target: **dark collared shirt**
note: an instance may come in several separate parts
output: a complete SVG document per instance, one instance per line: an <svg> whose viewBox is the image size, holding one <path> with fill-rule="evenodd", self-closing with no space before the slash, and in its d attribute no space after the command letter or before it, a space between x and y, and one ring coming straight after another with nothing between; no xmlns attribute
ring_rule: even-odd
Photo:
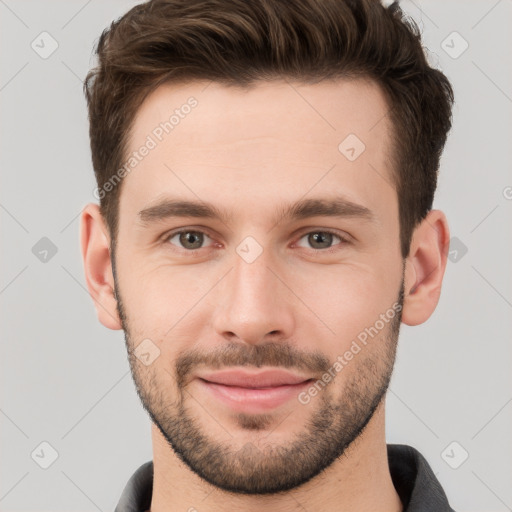
<svg viewBox="0 0 512 512"><path fill-rule="evenodd" d="M388 460L392 481L401 500L404 508L403 512L454 512L450 506L445 493L426 460L415 448L406 445L388 444ZM149 511L151 503L153 478L153 462L149 461L139 467L129 480L123 491L115 512L144 512Z"/></svg>

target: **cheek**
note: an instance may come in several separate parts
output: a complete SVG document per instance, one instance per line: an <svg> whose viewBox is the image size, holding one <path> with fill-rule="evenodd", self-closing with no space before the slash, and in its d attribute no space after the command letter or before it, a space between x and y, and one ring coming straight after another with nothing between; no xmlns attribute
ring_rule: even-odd
<svg viewBox="0 0 512 512"><path fill-rule="evenodd" d="M322 320L335 332L337 337L353 334L355 330L364 328L368 322L372 323L394 302L394 283L385 278L383 273L367 266L339 266L328 274L311 275L295 284L300 291L300 297L318 316Z"/></svg>
<svg viewBox="0 0 512 512"><path fill-rule="evenodd" d="M296 332L291 335L299 340L315 339L319 350L334 357L343 352L364 329L373 325L379 318L395 302L399 281L399 272L394 272L385 258L379 257L370 263L348 262L332 265L303 264L292 269L283 266L278 272L287 286L274 290L288 304L284 305L296 319ZM148 338L159 343L162 351L169 357L195 344L200 344L211 337L208 326L215 314L215 309L222 300L215 285L228 270L222 265L202 263L191 265L165 265L140 257L132 252L130 257L120 264L118 276L126 312L138 341Z"/></svg>
<svg viewBox="0 0 512 512"><path fill-rule="evenodd" d="M200 266L190 267L152 267L142 262L138 266L134 266L118 276L120 281L123 303L132 330L137 333L138 338L147 338L160 342L162 350L169 350L168 345L161 342L172 339L174 346L176 338L183 337L184 328L188 334L190 343L190 337L195 337L196 333L192 331L194 311L200 311L202 302L213 287L218 277L204 272L198 272ZM174 350L178 347L170 348Z"/></svg>

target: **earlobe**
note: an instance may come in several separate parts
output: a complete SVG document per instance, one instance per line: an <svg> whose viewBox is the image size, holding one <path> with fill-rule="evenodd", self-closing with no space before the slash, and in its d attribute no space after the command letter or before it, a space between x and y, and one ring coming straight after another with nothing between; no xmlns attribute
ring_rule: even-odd
<svg viewBox="0 0 512 512"><path fill-rule="evenodd" d="M406 262L405 281L404 285L405 291L404 305L402 313L402 322L411 326L423 323L432 315L439 301L443 277L446 267L450 236L448 223L443 212L439 210L431 210L415 230L412 238L410 252Z"/></svg>
<svg viewBox="0 0 512 512"><path fill-rule="evenodd" d="M114 282L110 254L110 241L108 231L98 205L90 203L83 210L81 216L81 247L86 281L89 292L94 302L99 321L106 327L116 330L123 329L117 309L117 302L114 292Z"/></svg>

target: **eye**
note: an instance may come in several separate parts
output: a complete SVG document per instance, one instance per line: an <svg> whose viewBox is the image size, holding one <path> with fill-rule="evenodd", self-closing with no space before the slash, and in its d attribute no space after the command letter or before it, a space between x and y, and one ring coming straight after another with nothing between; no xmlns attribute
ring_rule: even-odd
<svg viewBox="0 0 512 512"><path fill-rule="evenodd" d="M203 231L191 229L184 229L170 233L164 238L164 242L175 246L189 252L197 251L204 248L205 239L213 240ZM316 230L307 233L300 237L299 242L305 238L310 247L318 252L320 251L331 252L337 249L338 246L350 243L348 239L333 231L329 230ZM339 240L339 243L332 245L335 239ZM297 243L298 246L304 247L301 243Z"/></svg>
<svg viewBox="0 0 512 512"><path fill-rule="evenodd" d="M181 247L189 251L201 249L205 238L211 239L206 233L196 230L182 230L170 234L166 237L164 241L172 243L174 245L181 244ZM173 239L176 239L176 243L173 242Z"/></svg>
<svg viewBox="0 0 512 512"><path fill-rule="evenodd" d="M328 230L319 230L317 231L312 231L302 236L299 241L305 238L307 239L307 243L314 249L321 251L331 252L331 250L336 250L332 245L334 239L338 239L341 243L335 245L343 245L350 242L347 239L336 233L332 231Z"/></svg>

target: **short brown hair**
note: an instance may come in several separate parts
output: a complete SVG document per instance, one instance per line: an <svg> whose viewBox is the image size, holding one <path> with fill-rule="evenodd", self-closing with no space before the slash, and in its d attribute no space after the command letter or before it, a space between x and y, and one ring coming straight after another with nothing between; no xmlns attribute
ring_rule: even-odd
<svg viewBox="0 0 512 512"><path fill-rule="evenodd" d="M412 19L405 16L396 1L386 8L377 0L151 0L134 7L103 31L97 44L98 66L88 72L83 88L88 102L92 160L98 186L100 190L123 164L129 135L137 110L147 95L163 83L210 79L227 85L249 86L266 79L287 78L305 83L317 83L323 79L348 78L368 78L379 83L387 99L392 127L392 176L399 202L401 252L404 259L408 255L413 230L432 208L440 159L452 121L453 90L446 76L440 71L429 66L421 42L420 30ZM100 208L114 242L117 233L120 184L100 198Z"/></svg>

